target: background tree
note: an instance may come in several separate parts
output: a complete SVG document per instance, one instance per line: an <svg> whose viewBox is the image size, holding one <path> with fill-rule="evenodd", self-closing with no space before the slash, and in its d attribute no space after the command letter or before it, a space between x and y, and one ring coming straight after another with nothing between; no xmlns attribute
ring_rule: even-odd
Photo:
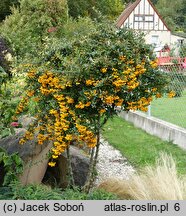
<svg viewBox="0 0 186 216"><path fill-rule="evenodd" d="M180 30L185 31L186 24L185 10L185 5L184 0L180 0L176 1L172 0L158 0L156 6L163 19L164 19L167 24L172 31Z"/></svg>
<svg viewBox="0 0 186 216"><path fill-rule="evenodd" d="M154 5L157 4L158 0L151 0Z"/></svg>
<svg viewBox="0 0 186 216"><path fill-rule="evenodd" d="M4 21L1 26L1 32L2 36L7 39L12 46L12 48L17 56L22 57L28 55L32 57L36 55L42 49L42 45L47 37L52 37L56 33L58 29L62 28L63 24L67 22L68 16L68 9L66 0L20 0L20 8L12 8L12 15L7 17Z"/></svg>
<svg viewBox="0 0 186 216"><path fill-rule="evenodd" d="M12 58L12 52L7 43L4 39L0 37L0 85L2 85L2 83L6 82L7 79L11 77L11 63L13 59Z"/></svg>
<svg viewBox="0 0 186 216"><path fill-rule="evenodd" d="M11 7L14 6L18 6L19 4L19 0L1 0L0 3L0 21L4 20L6 16L10 15L11 13Z"/></svg>
<svg viewBox="0 0 186 216"><path fill-rule="evenodd" d="M117 18L123 9L124 8L123 5L122 0L98 0L100 1L90 0L85 1L83 0L68 0L69 13L73 18L77 18L80 16L88 16L94 18L98 18L100 13L105 16L106 16L111 19L113 19Z"/></svg>
<svg viewBox="0 0 186 216"><path fill-rule="evenodd" d="M183 1L182 7L181 7L179 11L178 9L179 16L177 18L176 22L177 22L179 26L179 30L181 30L185 32L186 32L186 5Z"/></svg>

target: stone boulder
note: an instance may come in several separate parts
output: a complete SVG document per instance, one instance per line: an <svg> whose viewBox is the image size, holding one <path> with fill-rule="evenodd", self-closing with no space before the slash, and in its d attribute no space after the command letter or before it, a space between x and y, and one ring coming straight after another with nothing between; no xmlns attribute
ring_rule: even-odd
<svg viewBox="0 0 186 216"><path fill-rule="evenodd" d="M21 157L24 162L24 169L23 173L20 177L21 183L24 185L31 183L41 183L46 171L49 158L48 159L47 155L49 151L52 146L52 142L46 142L46 143L42 145L38 145L35 139L27 142L23 145L19 145L19 141L23 135L26 130L22 128L17 134L4 138L0 140L0 147L5 149L9 155L13 153L18 152L20 157Z"/></svg>
<svg viewBox="0 0 186 216"><path fill-rule="evenodd" d="M85 183L87 178L87 175L89 167L89 155L88 155L82 150L74 146L70 146L71 163L74 180L75 185L80 187L84 186ZM49 183L53 182L57 183L60 187L64 188L67 186L68 180L68 166L66 153L63 153L58 159L55 168L48 167L47 171L43 180L44 183Z"/></svg>
<svg viewBox="0 0 186 216"><path fill-rule="evenodd" d="M23 173L20 177L21 182L23 185L37 183L37 184L42 182L49 183L57 181L58 185L64 188L67 186L68 170L67 157L65 152L58 158L56 167L48 167L48 160L49 162L48 154L52 146L52 142L47 141L43 145L39 145L35 140L31 140L22 145L19 144L19 141L22 137L26 130L32 122L34 122L35 118L27 116L21 116L18 121L24 128L15 128L15 135L11 135L11 136L0 139L0 146L6 150L8 154L11 154L17 152L24 162L24 169ZM73 145L70 146L71 163L74 179L75 185L82 187L85 183L89 167L89 156L82 150L78 148ZM0 164L0 171L4 167ZM0 177L1 183L3 177Z"/></svg>
<svg viewBox="0 0 186 216"><path fill-rule="evenodd" d="M22 126L22 127L27 129L32 122L33 124L36 119L33 117L26 115L22 115L24 116L20 116L18 120L18 124L19 122Z"/></svg>
<svg viewBox="0 0 186 216"><path fill-rule="evenodd" d="M18 130L17 134L4 138L0 140L0 146L6 150L8 154L11 154L17 152L24 162L24 169L23 173L20 177L20 182L24 185L36 183L37 184L42 182L42 181L46 183L50 178L53 182L57 182L60 187L65 188L67 185L68 174L68 170L67 157L65 152L58 158L56 167L48 167L48 161L49 159L47 155L49 151L52 146L52 142L47 142L42 145L38 145L36 141L34 140L29 141L22 145L19 144L19 141L23 135L26 129L22 129ZM82 187L85 183L89 167L89 156L83 151L72 145L70 148L71 159L71 163L74 179L75 185ZM2 163L0 168L2 171ZM2 185L2 178L1 183Z"/></svg>
<svg viewBox="0 0 186 216"><path fill-rule="evenodd" d="M89 157L85 152L80 149L76 148L78 147L71 146L70 151L71 159L72 173L73 171L74 181L75 185L79 186L83 186L85 184L89 167ZM66 154L62 154L59 158L59 167L61 171L60 176L60 181L61 185L63 183L63 179L65 179L64 170L66 170L66 168L65 164L67 163L66 158Z"/></svg>

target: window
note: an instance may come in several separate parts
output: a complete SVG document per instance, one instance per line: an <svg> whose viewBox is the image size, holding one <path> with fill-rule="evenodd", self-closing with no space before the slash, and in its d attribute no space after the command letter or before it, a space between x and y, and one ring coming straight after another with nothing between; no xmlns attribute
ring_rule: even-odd
<svg viewBox="0 0 186 216"><path fill-rule="evenodd" d="M152 15L134 15L134 22L154 22L154 16Z"/></svg>
<svg viewBox="0 0 186 216"><path fill-rule="evenodd" d="M152 15L145 15L145 22L154 22L154 16Z"/></svg>
<svg viewBox="0 0 186 216"><path fill-rule="evenodd" d="M159 36L157 35L152 35L151 38L151 44L156 45L158 44L159 40Z"/></svg>
<svg viewBox="0 0 186 216"><path fill-rule="evenodd" d="M144 20L144 16L142 15L134 15L134 21L137 22L143 22Z"/></svg>
<svg viewBox="0 0 186 216"><path fill-rule="evenodd" d="M181 48L182 45L183 47L184 39L178 39L177 42L178 40L178 44Z"/></svg>

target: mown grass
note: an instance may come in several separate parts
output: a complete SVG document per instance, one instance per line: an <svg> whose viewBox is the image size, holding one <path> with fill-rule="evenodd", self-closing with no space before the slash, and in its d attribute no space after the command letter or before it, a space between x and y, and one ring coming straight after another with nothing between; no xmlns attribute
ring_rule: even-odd
<svg viewBox="0 0 186 216"><path fill-rule="evenodd" d="M161 119L177 125L182 127L186 128L186 90L182 93L184 94L180 97L176 97L171 99L166 97L155 99L151 104L151 115L155 117L157 117Z"/></svg>
<svg viewBox="0 0 186 216"><path fill-rule="evenodd" d="M102 134L107 139L110 144L120 151L123 156L126 157L131 164L138 169L145 167L147 165L154 165L156 159L159 155L160 152L165 152L172 155L176 162L177 167L179 174L186 174L186 151L180 148L176 145L169 142L164 141L154 136L150 135L138 128L136 128L130 123L117 116L112 119L108 121L104 127Z"/></svg>

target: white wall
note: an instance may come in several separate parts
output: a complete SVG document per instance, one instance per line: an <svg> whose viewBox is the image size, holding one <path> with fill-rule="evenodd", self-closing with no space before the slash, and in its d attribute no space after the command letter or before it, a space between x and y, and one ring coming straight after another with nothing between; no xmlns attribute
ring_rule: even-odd
<svg viewBox="0 0 186 216"><path fill-rule="evenodd" d="M158 36L158 41L157 45L160 46L162 45L163 46L166 44L170 45L171 43L171 32L169 31L150 31L148 32L147 32L145 37L146 43L151 44L152 44L152 37L154 36Z"/></svg>
<svg viewBox="0 0 186 216"><path fill-rule="evenodd" d="M182 40L186 41L186 38L185 38L178 36L172 34L171 37L171 43L177 43L179 41L177 40Z"/></svg>
<svg viewBox="0 0 186 216"><path fill-rule="evenodd" d="M160 50L167 44L173 51L174 49L174 54L178 56L179 56L179 50L181 43L180 45L180 40L183 40L183 43L186 44L186 38L181 37L171 34L171 32L169 31L148 31L150 32L146 32L146 34L145 39L147 44L152 44L153 42L152 37L157 36L158 36L158 40L155 47Z"/></svg>

